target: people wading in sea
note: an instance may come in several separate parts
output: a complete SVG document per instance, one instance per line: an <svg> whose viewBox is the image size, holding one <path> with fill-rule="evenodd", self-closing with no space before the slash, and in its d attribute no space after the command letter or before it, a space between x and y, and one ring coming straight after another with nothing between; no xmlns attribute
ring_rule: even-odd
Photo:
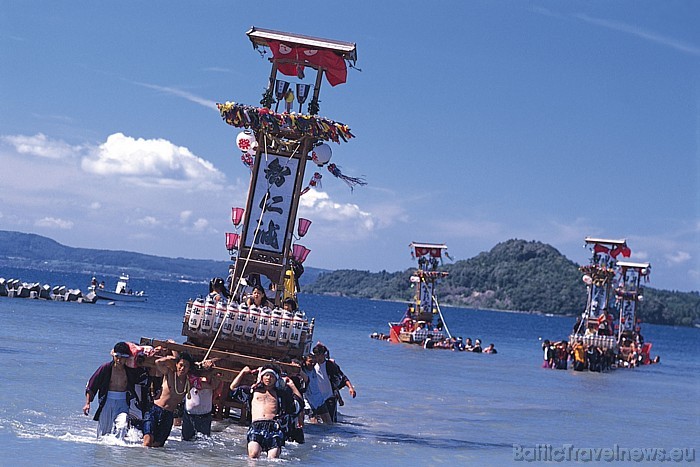
<svg viewBox="0 0 700 467"><path fill-rule="evenodd" d="M189 374L190 369L194 362L192 356L185 351L176 356L168 356L159 358L155 362L155 367L163 376L163 382L160 397L155 401L150 409L144 416L143 431L143 445L147 447L162 447L169 436L173 426L174 412L179 404L183 402L185 395L190 391Z"/></svg>
<svg viewBox="0 0 700 467"><path fill-rule="evenodd" d="M289 377L281 377L279 369L273 365L269 364L253 371L247 366L242 369L230 385L232 399L248 405L250 411L252 422L247 433L247 449L249 458L259 458L263 452L267 452L267 458L278 458L284 445L290 430L296 423L297 416L301 412L303 403L301 394ZM252 386L242 385L244 378L257 373L257 382Z"/></svg>
<svg viewBox="0 0 700 467"><path fill-rule="evenodd" d="M201 367L204 373L190 376L189 380L191 387L189 392L185 400L182 421L182 439L188 441L195 438L196 433L200 433L205 436L211 436L212 413L213 405L214 392L219 384L219 380L214 372L209 371L213 366L213 361L204 361Z"/></svg>
<svg viewBox="0 0 700 467"><path fill-rule="evenodd" d="M112 360L100 366L94 373L87 383L85 391L86 401L82 411L85 415L89 414L91 402L98 396L99 405L93 418L98 422L97 434L98 438L109 433L113 433L122 439L128 428L126 421L128 416L130 400L135 397L135 384L143 377L146 370L142 368L130 368L126 366L127 360L132 357L128 344L124 342L118 342L111 352ZM115 419L122 413L122 419L117 431L115 427Z"/></svg>
<svg viewBox="0 0 700 467"><path fill-rule="evenodd" d="M335 361L328 359L328 349L320 343L313 348L311 359L306 360L304 370L309 379L307 390L305 394L314 416L320 418L324 424L331 424L337 422L338 391L344 387L348 387L351 397L356 398L356 392L354 387ZM309 364L313 362L313 367Z"/></svg>

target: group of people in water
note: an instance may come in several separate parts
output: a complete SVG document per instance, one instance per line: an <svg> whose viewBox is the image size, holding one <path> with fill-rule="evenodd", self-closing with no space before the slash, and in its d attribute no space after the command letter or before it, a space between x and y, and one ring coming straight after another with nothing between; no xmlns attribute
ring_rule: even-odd
<svg viewBox="0 0 700 467"><path fill-rule="evenodd" d="M589 326L584 326L582 319L578 317L570 339L551 342L547 339L542 342L543 358L543 368L562 369L566 370L570 360L575 371L587 371L601 372L616 368L631 368L642 365L659 363L661 357L657 356L652 359L650 355L651 344L645 344L642 334L638 331L626 331L621 334L619 342L611 337L613 328L610 324L609 315L603 315L597 322L591 322Z"/></svg>
<svg viewBox="0 0 700 467"><path fill-rule="evenodd" d="M424 348L439 348L457 351L465 351L477 353L481 353L496 354L497 352L493 343L490 343L486 348L482 348L481 341L480 339L476 339L473 343L471 337L464 340L461 336L457 337L453 336L453 337L443 339L435 340L429 338L423 343Z"/></svg>
<svg viewBox="0 0 700 467"><path fill-rule="evenodd" d="M471 338L467 338L464 340L461 336L457 337L453 336L452 337L439 339L430 338L426 338L422 345L427 349L437 348L438 349L446 349L456 351L465 351L477 353L483 353L494 354L498 353L493 343L490 343L486 348L482 348L481 339L476 339L473 343ZM370 334L370 338L380 340L390 340L390 336L383 333L374 332Z"/></svg>
<svg viewBox="0 0 700 467"><path fill-rule="evenodd" d="M227 387L221 371L217 371L215 359L198 362L187 352L176 352L161 348L149 348L126 342L118 342L111 352L112 359L99 367L88 381L85 391L86 400L82 413L89 415L92 403L97 399L98 405L93 418L98 422L97 437L110 434L124 439L130 427L141 429L143 435L142 444L148 447L161 447L166 443L174 424L181 422L183 440L193 440L198 432L205 436L211 436L211 425L214 417L226 402L235 402L246 408L240 412L248 417L247 453L250 458L258 458L265 452L269 458L278 458L286 441L304 443L304 422L331 425L337 421L337 406L345 404L339 390L347 388L351 397L357 397L355 388L336 362L330 358L328 348L319 342L302 362L291 361L294 365L283 365L271 362L258 368L243 367ZM289 368L299 368L292 373Z"/></svg>

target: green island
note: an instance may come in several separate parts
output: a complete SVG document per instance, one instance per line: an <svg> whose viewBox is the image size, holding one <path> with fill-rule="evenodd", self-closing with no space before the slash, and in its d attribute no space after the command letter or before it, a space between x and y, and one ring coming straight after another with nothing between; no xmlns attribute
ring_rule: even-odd
<svg viewBox="0 0 700 467"><path fill-rule="evenodd" d="M504 311L576 316L586 308L586 294L579 265L568 259L552 246L540 242L512 239L495 245L489 252L483 252L472 258L445 264L441 269L449 272L449 276L441 281L440 288L440 300L443 305ZM399 272L343 270L321 273L315 281L304 288L304 293L340 295L351 297L385 300L407 301L411 299L413 292L407 285L414 268ZM669 291L645 287L640 317L645 323L685 326L700 325L700 295L697 291L691 292Z"/></svg>
<svg viewBox="0 0 700 467"><path fill-rule="evenodd" d="M483 252L472 258L445 264L443 268L450 275L440 283L440 301L442 305L505 311L575 316L585 309L586 294L579 266L551 246L540 242L512 239L495 245L489 252ZM225 276L230 262L181 258L169 258L124 251L103 250L68 247L44 236L10 231L0 231L0 277L4 266L30 269L113 275L119 270L127 269L133 277L146 277L156 280L186 280L208 282L212 277ZM348 270L328 271L307 266L299 282L304 293L384 300L409 301L414 293L408 284L414 268L396 272ZM646 286L640 316L645 323L685 326L700 326L700 293L662 290Z"/></svg>

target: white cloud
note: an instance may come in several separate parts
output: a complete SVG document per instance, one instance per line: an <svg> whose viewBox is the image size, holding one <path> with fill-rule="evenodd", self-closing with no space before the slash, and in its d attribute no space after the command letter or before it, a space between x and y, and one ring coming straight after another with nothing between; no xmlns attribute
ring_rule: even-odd
<svg viewBox="0 0 700 467"><path fill-rule="evenodd" d="M195 155L187 148L175 145L164 139L148 139L128 137L121 133L116 133L109 136L105 143L101 144L90 156L83 158L81 166L85 172L101 175L118 175L131 177L135 180L143 180L156 179L157 183L167 186L179 181L192 182L223 182L224 176L211 163Z"/></svg>
<svg viewBox="0 0 700 467"><path fill-rule="evenodd" d="M142 225L140 226L155 227L161 225L161 222L154 217L152 216L146 216L142 218L137 220L137 224Z"/></svg>
<svg viewBox="0 0 700 467"><path fill-rule="evenodd" d="M200 218L194 222L193 227L195 231L200 231L198 232L204 231L208 228L209 224L209 223L206 219Z"/></svg>
<svg viewBox="0 0 700 467"><path fill-rule="evenodd" d="M34 232L49 236L62 243L89 248L119 249L168 256L221 259L227 257L217 234L230 226L230 206L243 203L248 180L229 185L224 174L186 148L179 147L164 139L147 140L116 134L102 143L86 143L82 146L63 146L65 159L53 159L29 157L21 153L15 143L34 142L33 151L38 153L56 146L51 137L4 137L0 142L0 197L2 213L0 229ZM102 175L81 170L81 161L92 169L104 169ZM3 177L4 173L18 173L18 177Z"/></svg>
<svg viewBox="0 0 700 467"><path fill-rule="evenodd" d="M180 222L182 223L187 222L192 215L193 212L190 210L187 210L180 212Z"/></svg>
<svg viewBox="0 0 700 467"><path fill-rule="evenodd" d="M360 209L358 205L349 203L342 204L332 201L327 193L312 189L300 198L300 209L304 214L323 219L327 221L340 222L346 222L351 221L367 230L373 230L376 224L371 214Z"/></svg>
<svg viewBox="0 0 700 467"><path fill-rule="evenodd" d="M673 253L664 255L665 257L671 264L681 264L686 262L690 260L691 256L688 252L682 251L678 251Z"/></svg>
<svg viewBox="0 0 700 467"><path fill-rule="evenodd" d="M650 256L648 252L646 251L636 250L632 252L631 258L636 261L648 261L648 260Z"/></svg>
<svg viewBox="0 0 700 467"><path fill-rule="evenodd" d="M80 146L72 146L60 140L50 140L45 134L39 133L33 136L19 135L6 135L0 136L0 140L8 144L12 145L19 154L35 156L52 159L62 159L73 156L83 148Z"/></svg>
<svg viewBox="0 0 700 467"><path fill-rule="evenodd" d="M55 228L67 230L73 228L74 222L68 220L64 220L59 218L49 217L45 217L40 219L35 222L35 226L40 227Z"/></svg>

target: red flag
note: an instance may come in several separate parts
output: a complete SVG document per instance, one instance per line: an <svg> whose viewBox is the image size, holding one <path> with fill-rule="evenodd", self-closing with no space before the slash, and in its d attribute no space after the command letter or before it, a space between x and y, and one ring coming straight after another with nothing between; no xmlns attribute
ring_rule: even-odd
<svg viewBox="0 0 700 467"><path fill-rule="evenodd" d="M602 253L609 254L610 252L610 250L606 247L602 245L598 244L595 244L594 248L594 252L597 253Z"/></svg>
<svg viewBox="0 0 700 467"><path fill-rule="evenodd" d="M329 50L321 51L316 55L318 62L317 62L312 59L308 60L312 63L322 66L326 71L326 77L331 86L335 86L346 82L347 76L347 69L346 64L342 57Z"/></svg>
<svg viewBox="0 0 700 467"><path fill-rule="evenodd" d="M277 41L268 40L268 43L272 52L273 56L276 61L285 59L294 60L299 60L298 51L296 47L287 45ZM279 63L278 61L277 66L278 70L283 74L289 76L297 76L297 65L293 63Z"/></svg>
<svg viewBox="0 0 700 467"><path fill-rule="evenodd" d="M297 76L299 67L304 69L304 62L324 68L326 77L331 86L335 86L346 82L347 76L347 67L343 58L330 50L320 50L299 46L291 46L275 41L269 40L268 43L273 54L274 60L281 60L285 59L294 60L301 62L300 64L278 63L278 70L283 74L290 76Z"/></svg>
<svg viewBox="0 0 700 467"><path fill-rule="evenodd" d="M420 247L415 247L415 250L416 256L423 256L428 254L429 253L429 249L428 248Z"/></svg>
<svg viewBox="0 0 700 467"><path fill-rule="evenodd" d="M621 246L616 246L611 253L611 256L616 259L618 255L622 254L624 258L625 257L629 257L631 254L631 250L625 245L619 245Z"/></svg>

